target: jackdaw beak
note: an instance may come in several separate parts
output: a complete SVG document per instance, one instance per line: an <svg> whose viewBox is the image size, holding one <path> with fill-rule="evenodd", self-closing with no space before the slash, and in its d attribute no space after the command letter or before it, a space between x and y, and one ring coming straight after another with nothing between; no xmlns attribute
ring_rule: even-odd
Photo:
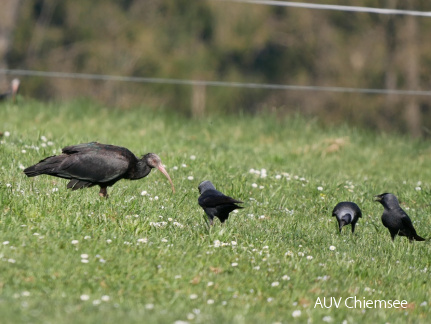
<svg viewBox="0 0 431 324"><path fill-rule="evenodd" d="M374 201L376 201L380 202L382 200L382 196L381 195L378 195L374 196Z"/></svg>
<svg viewBox="0 0 431 324"><path fill-rule="evenodd" d="M351 215L349 214L346 215L341 218L341 225L343 226L351 223L352 219Z"/></svg>

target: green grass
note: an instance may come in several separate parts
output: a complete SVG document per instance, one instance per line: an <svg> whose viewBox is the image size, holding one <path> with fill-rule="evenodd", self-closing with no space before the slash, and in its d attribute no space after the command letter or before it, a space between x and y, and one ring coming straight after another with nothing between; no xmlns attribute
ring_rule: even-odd
<svg viewBox="0 0 431 324"><path fill-rule="evenodd" d="M270 115L214 117L196 121L140 108L129 110L108 109L85 101L53 104L21 101L18 106L8 103L0 105L0 130L11 134L0 139L0 305L1 323L172 323L179 320L194 323L285 323L329 320L333 322L426 323L431 316L430 273L431 248L429 241L410 244L407 239L398 237L393 244L387 229L381 224L382 205L373 202L373 195L388 191L396 194L413 221L419 235L430 238L431 151L428 141L413 140L396 135L375 134L345 126L330 128L321 126L317 121L293 117L282 119ZM168 182L160 172L153 171L148 177L138 181L122 180L108 190L110 199L100 199L97 187L72 192L66 189L66 180L45 176L27 178L20 168L33 164L65 146L94 140L127 147L137 155L153 152L159 155L173 179L177 192L172 194ZM210 179L219 190L245 202L244 207L223 225L218 222L210 229L206 226L203 212L197 204L198 183ZM408 309L349 309L342 304L339 308L314 308L317 299L354 297L360 300L408 300ZM353 237L348 226L339 234L331 212L336 203L345 200L355 201L364 212ZM267 169L266 178L249 171ZM299 318L291 315L297 310L301 311Z"/></svg>

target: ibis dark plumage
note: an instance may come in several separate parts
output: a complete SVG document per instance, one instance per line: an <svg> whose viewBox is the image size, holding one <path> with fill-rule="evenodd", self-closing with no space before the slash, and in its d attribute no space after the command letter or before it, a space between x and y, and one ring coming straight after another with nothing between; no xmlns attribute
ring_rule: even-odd
<svg viewBox="0 0 431 324"><path fill-rule="evenodd" d="M15 101L17 92L18 92L19 87L20 83L19 79L13 79L11 82L11 87L9 91L0 94L0 101L2 101L11 98Z"/></svg>
<svg viewBox="0 0 431 324"><path fill-rule="evenodd" d="M208 216L210 223L212 226L214 217L218 217L223 224L229 217L229 213L236 209L244 208L236 204L244 202L237 200L225 195L217 190L214 186L210 181L207 180L200 183L198 187L200 195L198 199L198 202Z"/></svg>
<svg viewBox="0 0 431 324"><path fill-rule="evenodd" d="M398 200L396 196L390 193L384 193L374 197L376 201L380 202L384 206L384 211L381 217L383 225L388 228L393 241L396 235L402 236L406 236L410 241L416 240L417 241L424 241L425 239L417 235L415 228L414 228L411 220L404 210L400 206Z"/></svg>
<svg viewBox="0 0 431 324"><path fill-rule="evenodd" d="M358 220L362 217L362 213L358 205L352 202L347 201L345 202L341 202L337 204L334 208L331 215L336 217L339 225L339 231L341 232L343 226L351 224L352 233L354 233L355 227Z"/></svg>
<svg viewBox="0 0 431 324"><path fill-rule="evenodd" d="M149 153L139 159L127 148L95 142L87 143L63 147L62 154L45 158L38 163L25 169L24 172L28 177L32 177L44 174L71 180L66 187L74 190L99 185L100 189L99 195L103 197L107 197L107 187L113 185L118 181L122 179L136 180L147 176L153 168L156 168L164 174L170 182L173 192L175 192L174 186L169 175L163 166L159 156L153 153Z"/></svg>

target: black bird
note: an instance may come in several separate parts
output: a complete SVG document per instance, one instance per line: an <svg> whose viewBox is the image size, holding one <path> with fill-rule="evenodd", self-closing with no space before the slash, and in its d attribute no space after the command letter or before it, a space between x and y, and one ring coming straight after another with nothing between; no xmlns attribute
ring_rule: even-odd
<svg viewBox="0 0 431 324"><path fill-rule="evenodd" d="M152 168L157 168L166 176L170 183L174 193L175 191L174 186L158 155L151 153L144 155L140 160L130 151L126 148L112 145L103 144L96 142L87 143L63 147L61 155L47 157L36 164L25 169L24 172L28 177L32 177L45 174L71 180L66 187L73 190L100 185L100 190L99 195L103 197L107 197L107 187L113 185L121 179L138 180L148 175Z"/></svg>
<svg viewBox="0 0 431 324"><path fill-rule="evenodd" d="M11 83L11 89L7 92L0 94L0 101L2 101L12 97L13 101L15 102L17 92L18 92L19 87L20 83L19 79L13 79Z"/></svg>
<svg viewBox="0 0 431 324"><path fill-rule="evenodd" d="M410 218L400 206L398 200L396 196L390 193L384 193L374 197L376 201L380 202L384 206L384 211L381 218L384 226L387 227L391 235L393 241L396 235L402 236L406 236L411 241L415 240L418 241L425 241L425 239L419 236L414 228Z"/></svg>
<svg viewBox="0 0 431 324"><path fill-rule="evenodd" d="M358 205L352 202L339 202L334 208L331 215L336 217L339 225L339 231L341 232L343 226L351 224L352 233L354 233L356 222L362 217L362 213Z"/></svg>
<svg viewBox="0 0 431 324"><path fill-rule="evenodd" d="M236 209L244 208L235 204L238 203L243 203L242 201L236 200L216 190L215 186L209 181L207 180L200 183L198 187L200 195L198 202L208 216L211 226L213 222L214 217L218 217L223 224L228 218L230 212Z"/></svg>

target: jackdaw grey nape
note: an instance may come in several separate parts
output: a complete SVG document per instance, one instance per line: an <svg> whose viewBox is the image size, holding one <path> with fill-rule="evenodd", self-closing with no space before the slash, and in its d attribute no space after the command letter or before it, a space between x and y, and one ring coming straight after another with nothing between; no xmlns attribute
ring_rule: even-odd
<svg viewBox="0 0 431 324"><path fill-rule="evenodd" d="M360 209L357 204L351 202L345 201L347 202L341 202L337 204L334 208L332 212L332 216L335 216L337 219L339 227L339 231L341 232L343 226L351 224L352 233L354 233L356 223L361 216L362 218L362 213Z"/></svg>
<svg viewBox="0 0 431 324"><path fill-rule="evenodd" d="M228 217L229 217L229 213L234 210L244 208L235 204L244 202L237 200L225 195L217 190L214 186L210 181L207 180L200 183L198 187L200 195L198 199L198 203L203 209L207 215L209 219L210 224L212 226L214 217L218 217L223 224Z"/></svg>
<svg viewBox="0 0 431 324"><path fill-rule="evenodd" d="M417 241L425 241L425 239L417 235L416 231L413 226L411 220L404 210L400 206L398 200L396 196L390 193L384 193L374 197L374 200L379 202L384 206L384 211L381 217L383 225L388 228L391 235L393 241L396 235L402 236L406 236L410 241L416 240Z"/></svg>

